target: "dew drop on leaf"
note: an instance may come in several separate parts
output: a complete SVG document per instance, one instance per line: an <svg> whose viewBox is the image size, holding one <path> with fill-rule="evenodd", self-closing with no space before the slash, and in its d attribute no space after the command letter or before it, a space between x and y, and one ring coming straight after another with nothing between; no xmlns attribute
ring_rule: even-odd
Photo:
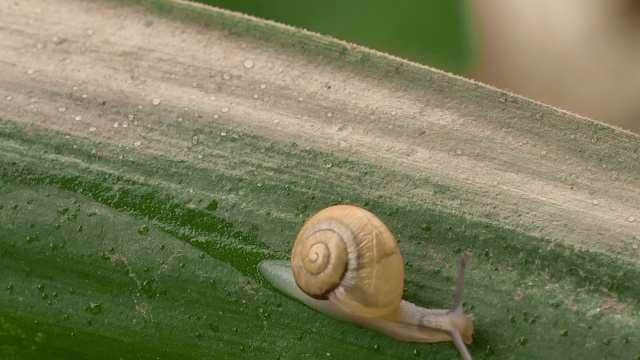
<svg viewBox="0 0 640 360"><path fill-rule="evenodd" d="M218 201L214 199L207 205L206 209L210 211L214 211L217 210L218 206Z"/></svg>
<svg viewBox="0 0 640 360"><path fill-rule="evenodd" d="M138 229L138 233L141 235L147 235L149 232L149 227L145 224Z"/></svg>
<svg viewBox="0 0 640 360"><path fill-rule="evenodd" d="M85 311L92 313L94 315L96 315L100 313L102 309L101 308L101 304L99 303L90 302L88 306L86 308L85 306Z"/></svg>
<svg viewBox="0 0 640 360"><path fill-rule="evenodd" d="M217 324L213 323L209 323L208 327L210 328L208 329L215 333L220 332L220 326Z"/></svg>

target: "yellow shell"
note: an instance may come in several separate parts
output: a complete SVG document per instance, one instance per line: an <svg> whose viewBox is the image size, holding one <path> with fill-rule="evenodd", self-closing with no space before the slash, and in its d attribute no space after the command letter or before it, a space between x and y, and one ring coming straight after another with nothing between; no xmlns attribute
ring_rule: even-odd
<svg viewBox="0 0 640 360"><path fill-rule="evenodd" d="M375 317L390 313L400 305L404 284L404 263L396 239L384 223L369 211L355 206L347 205L335 205L322 210L309 219L300 231L293 248L291 263L294 279L299 288L309 296L320 299L328 299L347 312L366 317Z"/></svg>

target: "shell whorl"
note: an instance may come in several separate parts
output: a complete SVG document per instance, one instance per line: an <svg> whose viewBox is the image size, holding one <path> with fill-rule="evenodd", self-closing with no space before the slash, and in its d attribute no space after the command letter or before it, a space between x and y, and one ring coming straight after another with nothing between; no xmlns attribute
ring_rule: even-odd
<svg viewBox="0 0 640 360"><path fill-rule="evenodd" d="M395 238L388 228L374 215L365 209L348 205L337 205L325 209L314 215L302 228L293 247L292 258L292 270L296 283L301 290L312 297L322 299L328 298L346 311L363 316L379 316L392 310L400 304L404 282L404 264Z"/></svg>

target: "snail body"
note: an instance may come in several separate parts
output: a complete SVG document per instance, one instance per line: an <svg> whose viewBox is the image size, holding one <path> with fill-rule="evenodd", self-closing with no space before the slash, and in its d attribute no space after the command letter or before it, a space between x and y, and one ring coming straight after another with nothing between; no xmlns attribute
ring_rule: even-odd
<svg viewBox="0 0 640 360"><path fill-rule="evenodd" d="M300 231L293 248L291 262L277 261L263 261L258 266L258 270L269 283L286 294L314 309L337 318L357 323L404 341L423 342L453 341L465 360L472 359L464 343L470 344L472 340L474 316L462 313L462 297L464 285L464 270L471 257L468 253L463 254L457 282L453 307L449 309L431 309L423 308L402 299L404 283L404 263L396 239L386 225L372 213L359 207L347 205L337 205L323 209L308 220Z"/></svg>

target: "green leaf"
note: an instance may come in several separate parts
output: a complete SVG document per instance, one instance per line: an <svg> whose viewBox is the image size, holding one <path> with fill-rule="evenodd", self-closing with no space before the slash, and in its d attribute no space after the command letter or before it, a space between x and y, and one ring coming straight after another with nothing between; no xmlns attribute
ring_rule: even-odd
<svg viewBox="0 0 640 360"><path fill-rule="evenodd" d="M471 251L475 257L467 272L465 311L476 313L474 343L468 347L474 358L632 358L640 356L639 333L640 140L637 136L467 80L368 50L354 50L340 41L240 15L188 3L167 1L59 1L45 3L30 1L2 5L0 56L0 319L0 358L352 358L426 357L443 360L458 357L454 344L411 344L325 316L275 291L259 275L255 266L264 259L287 259L299 228L313 213L334 203L360 204L380 217L396 235L406 264L405 298L420 305L444 309L450 307L460 251Z"/></svg>

